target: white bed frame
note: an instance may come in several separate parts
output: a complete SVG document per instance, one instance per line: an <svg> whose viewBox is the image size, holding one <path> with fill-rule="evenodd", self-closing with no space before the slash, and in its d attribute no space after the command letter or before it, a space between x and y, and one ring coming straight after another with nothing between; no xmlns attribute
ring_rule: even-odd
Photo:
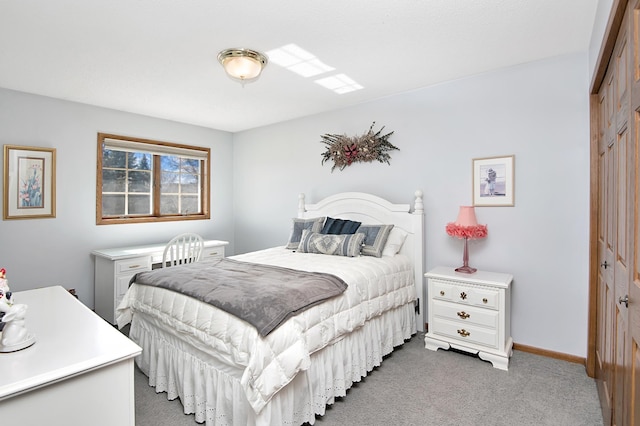
<svg viewBox="0 0 640 426"><path fill-rule="evenodd" d="M416 323L419 331L424 331L425 322L424 317L425 310L424 279L425 268L424 251L424 214L423 195L422 191L416 190L413 208L408 204L393 204L382 198L370 194L357 192L348 192L332 195L315 204L305 204L305 194L299 194L298 213L298 218L310 218L322 216L329 216L337 218L359 221L365 224L393 224L407 233L407 238L399 252L413 259L416 292L418 299L416 313Z"/></svg>
<svg viewBox="0 0 640 426"><path fill-rule="evenodd" d="M330 196L315 204L306 204L302 194L299 200L299 216L303 218L326 216L360 221L369 224L393 224L408 233L400 253L410 256L415 266L415 285L420 302L418 315L413 302L397 307L369 320L361 327L311 355L308 369L299 371L292 381L280 390L258 414L253 411L240 384L242 369L195 349L176 332L166 329L152 318L134 314L131 330L135 332L140 345L145 349L135 363L150 377L149 384L156 387L156 392L167 392L167 399L181 398L185 413L194 413L197 422L205 422L209 425L231 425L235 426L314 423L316 415L324 415L327 404L331 404L382 362L383 358L408 339L424 326L423 276L424 272L424 211L421 191L416 191L413 210L409 204L393 204L381 198L369 194L349 192ZM154 369L156 374L148 374Z"/></svg>

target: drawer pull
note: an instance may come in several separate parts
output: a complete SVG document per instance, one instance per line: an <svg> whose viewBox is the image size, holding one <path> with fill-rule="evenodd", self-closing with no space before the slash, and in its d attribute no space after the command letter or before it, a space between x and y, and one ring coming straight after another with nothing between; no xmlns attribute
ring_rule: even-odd
<svg viewBox="0 0 640 426"><path fill-rule="evenodd" d="M470 314L467 313L463 311L459 312L457 312L457 315L462 319L466 319L470 317Z"/></svg>
<svg viewBox="0 0 640 426"><path fill-rule="evenodd" d="M488 299L487 298L484 298L482 299L483 303L486 303L484 304L488 303Z"/></svg>
<svg viewBox="0 0 640 426"><path fill-rule="evenodd" d="M218 255L218 252L213 252L209 253L210 256L214 256Z"/></svg>
<svg viewBox="0 0 640 426"><path fill-rule="evenodd" d="M469 332L464 329L460 329L456 331L458 332L458 334L463 337L468 337L470 334L470 332Z"/></svg>
<svg viewBox="0 0 640 426"><path fill-rule="evenodd" d="M131 269L138 268L142 265L131 265L127 268Z"/></svg>
<svg viewBox="0 0 640 426"><path fill-rule="evenodd" d="M445 294L445 292L441 290L440 292L440 296L444 296Z"/></svg>
<svg viewBox="0 0 640 426"><path fill-rule="evenodd" d="M462 292L460 293L460 297L462 300L466 300L467 296L466 292Z"/></svg>

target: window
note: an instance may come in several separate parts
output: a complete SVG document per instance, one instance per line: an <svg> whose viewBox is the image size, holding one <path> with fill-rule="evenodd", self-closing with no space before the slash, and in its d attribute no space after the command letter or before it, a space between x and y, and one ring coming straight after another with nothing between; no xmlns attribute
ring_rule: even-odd
<svg viewBox="0 0 640 426"><path fill-rule="evenodd" d="M107 224L204 219L209 219L209 169L210 149L206 148L99 133L98 137L97 180L96 190L97 196L96 224Z"/></svg>

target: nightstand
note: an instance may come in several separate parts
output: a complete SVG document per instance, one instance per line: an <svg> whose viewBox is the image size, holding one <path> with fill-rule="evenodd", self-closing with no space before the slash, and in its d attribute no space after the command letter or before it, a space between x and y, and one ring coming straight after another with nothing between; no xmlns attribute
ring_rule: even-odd
<svg viewBox="0 0 640 426"><path fill-rule="evenodd" d="M425 336L425 347L431 350L455 348L469 353L478 354L481 359L491 362L496 369L508 370L509 359L512 354L513 343L510 333L510 288L513 277L509 274L480 271L470 274L455 272L454 267L437 267L425 274L428 282L428 332Z"/></svg>

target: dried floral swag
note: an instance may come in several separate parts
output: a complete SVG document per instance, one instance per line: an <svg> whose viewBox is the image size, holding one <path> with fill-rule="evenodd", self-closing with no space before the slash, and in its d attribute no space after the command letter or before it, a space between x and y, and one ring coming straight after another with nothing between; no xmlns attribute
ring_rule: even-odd
<svg viewBox="0 0 640 426"><path fill-rule="evenodd" d="M376 122L373 122L367 133L360 136L349 137L345 135L328 134L322 135L322 143L327 145L326 151L322 155L322 164L329 160L333 160L334 164L331 169L332 173L336 167L341 170L355 162L372 162L375 160L382 163L390 164L390 151L399 149L387 140L394 133L394 131L381 136L384 126L378 131L374 133L373 128Z"/></svg>

